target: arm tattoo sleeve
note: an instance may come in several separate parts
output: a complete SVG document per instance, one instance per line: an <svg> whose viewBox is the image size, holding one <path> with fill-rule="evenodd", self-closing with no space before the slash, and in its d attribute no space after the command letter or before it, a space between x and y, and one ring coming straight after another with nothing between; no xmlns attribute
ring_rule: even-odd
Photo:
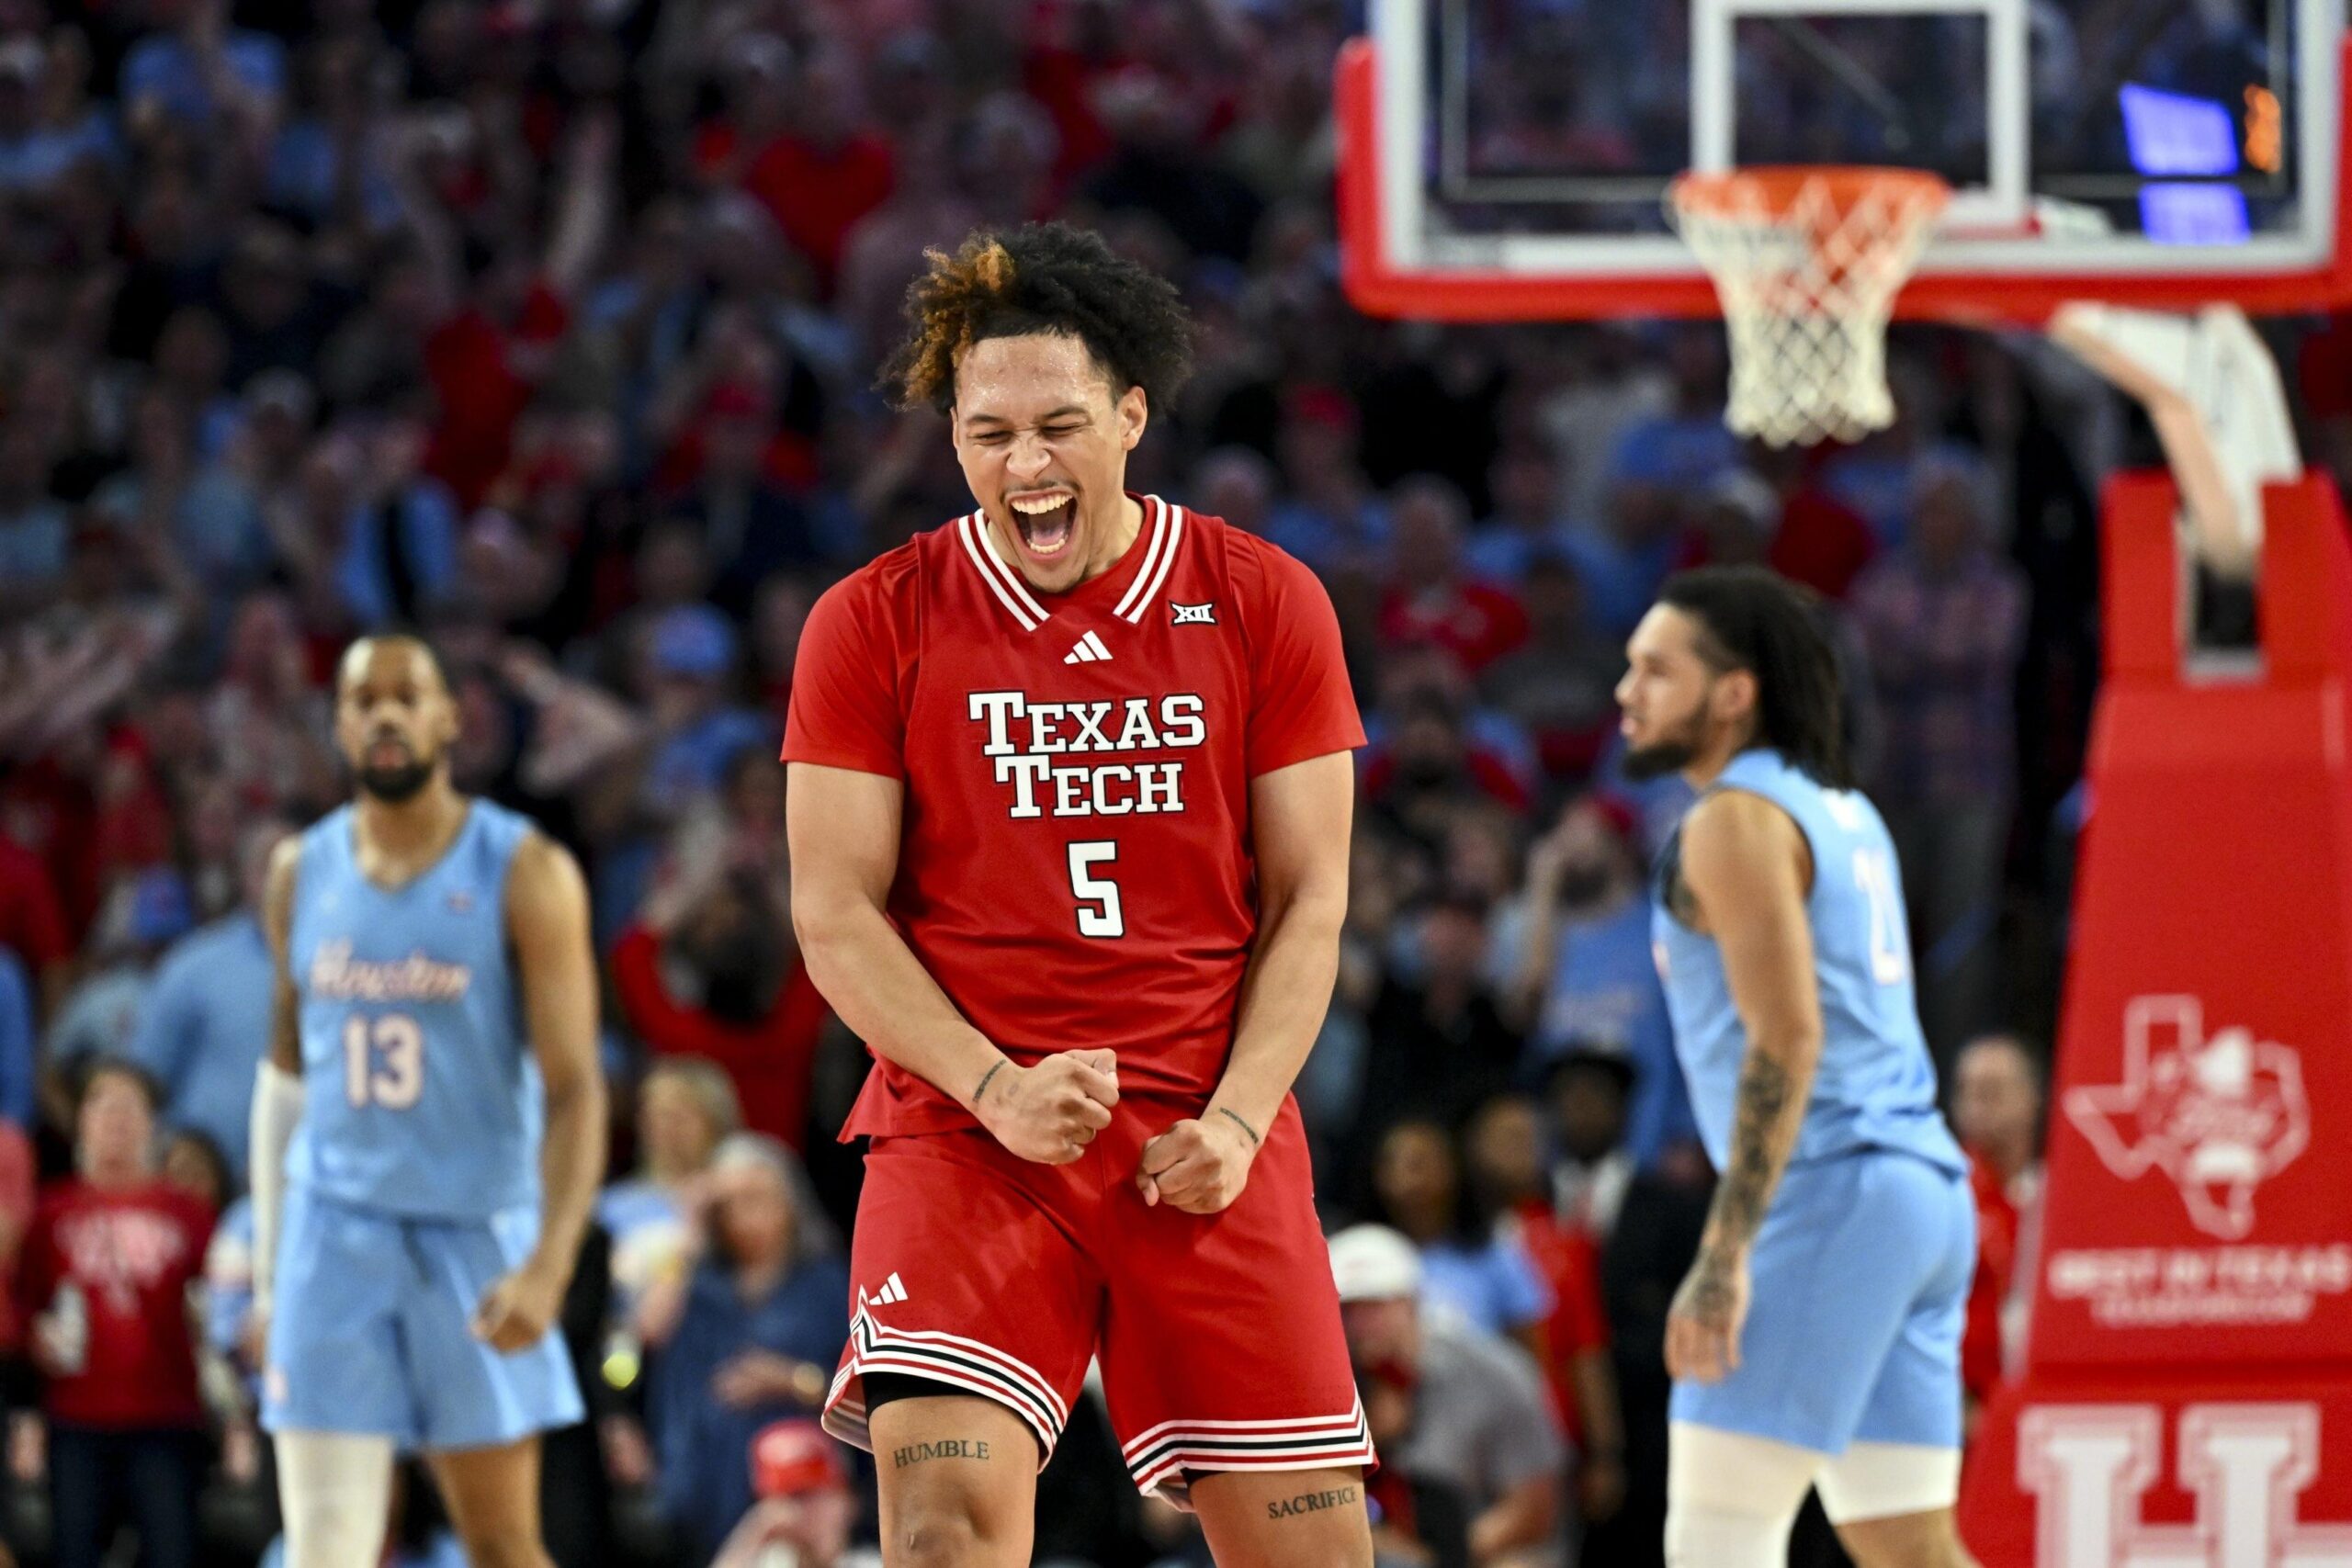
<svg viewBox="0 0 2352 1568"><path fill-rule="evenodd" d="M1728 1158L1712 1204L1708 1226L1711 1243L1717 1247L1744 1247L1758 1230L1793 1145L1804 1099L1802 1089L1783 1061L1750 1046L1736 1089L1734 1127Z"/></svg>

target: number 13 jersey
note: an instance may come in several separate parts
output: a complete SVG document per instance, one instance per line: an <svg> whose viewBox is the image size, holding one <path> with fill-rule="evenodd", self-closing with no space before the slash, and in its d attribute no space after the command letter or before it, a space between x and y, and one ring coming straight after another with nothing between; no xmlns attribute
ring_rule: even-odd
<svg viewBox="0 0 2352 1568"><path fill-rule="evenodd" d="M341 807L307 830L301 841L288 935L288 961L299 1000L305 1110L288 1156L294 1184L332 1200L393 1214L450 1219L481 1218L538 1200L538 1151L545 1113L537 1063L527 1044L507 931L505 885L515 847L533 830L528 818L476 798L458 836L439 860L398 889L377 886L357 865L353 808Z"/></svg>
<svg viewBox="0 0 2352 1568"><path fill-rule="evenodd" d="M1329 595L1304 565L1256 536L1148 495L1139 535L1113 569L1060 595L1035 592L1000 554L979 513L915 537L831 588L812 610L797 652L783 759L898 777L905 784L899 856L887 912L910 950L967 1021L1022 1065L1062 1050L1108 1047L1118 1053L1122 1089L1204 1100L1229 1056L1241 979L1258 930L1249 785L1255 776L1364 743ZM944 1093L888 1061L878 1061L842 1134L902 1134L970 1126L973 1119Z"/></svg>

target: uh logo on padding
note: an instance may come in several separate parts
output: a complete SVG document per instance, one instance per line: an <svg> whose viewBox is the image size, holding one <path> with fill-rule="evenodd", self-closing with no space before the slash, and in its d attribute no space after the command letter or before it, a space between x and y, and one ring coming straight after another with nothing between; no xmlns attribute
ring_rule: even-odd
<svg viewBox="0 0 2352 1568"><path fill-rule="evenodd" d="M2155 1404L2039 1405L2027 1407L2018 1423L2017 1483L2037 1501L2034 1568L2352 1568L2352 1524L2306 1522L2301 1516L2301 1495L2320 1472L2321 1410L2310 1403L2188 1404L2178 1415L2174 1468L2178 1484L2196 1503L2190 1523L2144 1523L2140 1501L2163 1472L2163 1407Z"/></svg>

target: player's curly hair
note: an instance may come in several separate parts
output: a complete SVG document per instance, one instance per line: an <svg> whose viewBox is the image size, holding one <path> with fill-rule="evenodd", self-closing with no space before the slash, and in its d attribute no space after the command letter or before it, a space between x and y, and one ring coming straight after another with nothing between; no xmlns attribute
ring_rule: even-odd
<svg viewBox="0 0 2352 1568"><path fill-rule="evenodd" d="M1054 332L1078 338L1107 375L1115 397L1140 386L1151 404L1161 407L1182 384L1191 367L1192 323L1174 287L1147 268L1116 254L1098 234L1060 222L1026 225L1009 234L981 230L968 235L953 257L937 249L928 251L929 271L910 287L904 305L910 334L884 366L878 384L902 410L927 406L946 413L955 401L956 367L974 344L990 338Z"/></svg>
<svg viewBox="0 0 2352 1568"><path fill-rule="evenodd" d="M1818 596L1759 567L1704 567L1678 573L1664 583L1658 600L1693 616L1701 625L1699 654L1715 671L1746 670L1756 675L1758 692L1757 744L1775 748L1793 765L1833 789L1856 787L1846 745L1846 707L1836 656L1821 626Z"/></svg>

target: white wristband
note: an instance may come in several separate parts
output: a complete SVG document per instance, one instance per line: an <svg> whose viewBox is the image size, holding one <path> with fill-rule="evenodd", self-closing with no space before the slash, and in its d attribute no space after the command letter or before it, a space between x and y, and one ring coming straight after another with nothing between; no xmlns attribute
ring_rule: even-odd
<svg viewBox="0 0 2352 1568"><path fill-rule="evenodd" d="M277 1241L284 1193L286 1154L303 1111L302 1081L299 1074L285 1072L266 1057L258 1066L251 1115L249 1181L254 1220L253 1279L256 1306L266 1311L274 1281Z"/></svg>

